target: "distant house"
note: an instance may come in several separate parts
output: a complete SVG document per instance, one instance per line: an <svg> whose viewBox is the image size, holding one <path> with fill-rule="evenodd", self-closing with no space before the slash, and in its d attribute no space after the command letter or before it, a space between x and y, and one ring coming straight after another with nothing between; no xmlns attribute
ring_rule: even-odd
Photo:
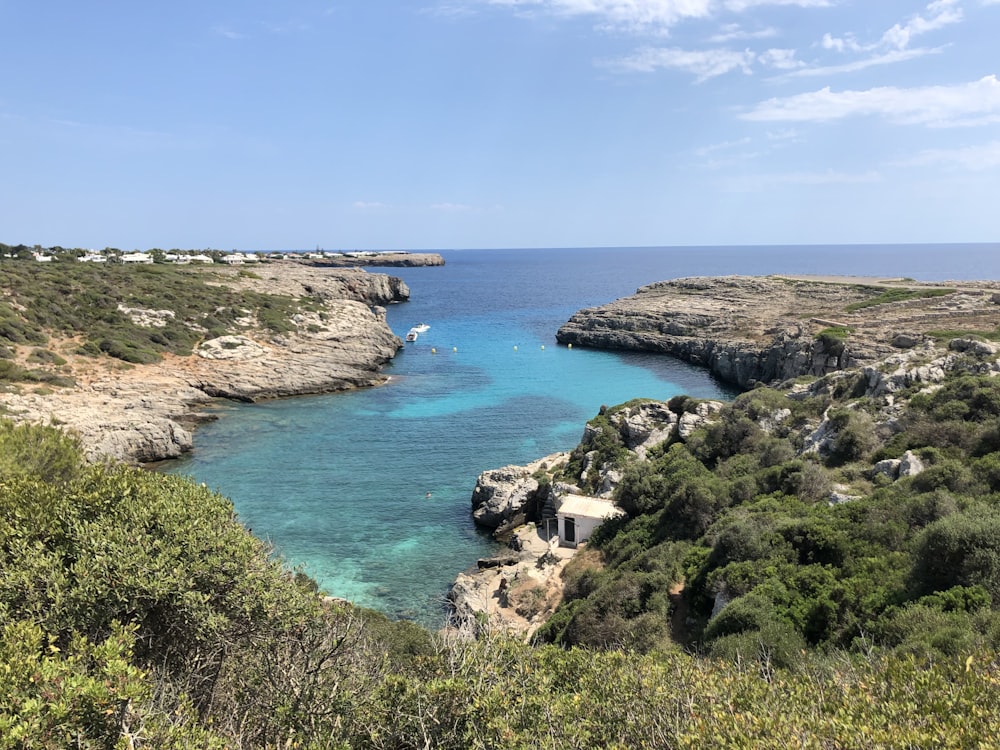
<svg viewBox="0 0 1000 750"><path fill-rule="evenodd" d="M99 253L88 252L82 256L80 256L76 259L80 262L103 263L107 263L107 257Z"/></svg>
<svg viewBox="0 0 1000 750"><path fill-rule="evenodd" d="M241 253L232 253L223 256L222 261L229 265L239 265L244 264L245 260L245 256Z"/></svg>
<svg viewBox="0 0 1000 750"><path fill-rule="evenodd" d="M196 263L211 264L215 262L212 257L207 255L201 254L194 255L188 256L189 261L192 263Z"/></svg>
<svg viewBox="0 0 1000 750"><path fill-rule="evenodd" d="M153 264L154 261L152 256L146 253L138 252L126 253L121 256L121 262L127 264Z"/></svg>
<svg viewBox="0 0 1000 750"><path fill-rule="evenodd" d="M36 252L37 253L33 253L33 257L35 261L40 262L53 262L53 256L41 254Z"/></svg>
<svg viewBox="0 0 1000 750"><path fill-rule="evenodd" d="M558 524L558 534L560 546L575 548L588 540L596 528L607 519L624 515L624 511L609 501L593 497L577 495L566 495L556 513Z"/></svg>
<svg viewBox="0 0 1000 750"><path fill-rule="evenodd" d="M191 262L191 258L189 255L183 254L168 253L164 255L164 260L167 262L177 264L187 264Z"/></svg>

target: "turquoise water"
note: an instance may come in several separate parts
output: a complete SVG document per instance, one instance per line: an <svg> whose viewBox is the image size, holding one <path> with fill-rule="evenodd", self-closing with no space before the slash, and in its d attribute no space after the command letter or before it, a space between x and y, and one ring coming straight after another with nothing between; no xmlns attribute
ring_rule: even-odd
<svg viewBox="0 0 1000 750"><path fill-rule="evenodd" d="M491 539L473 528L469 501L479 472L507 464L520 464L577 445L585 422L601 408L637 397L668 398L679 393L726 399L734 393L698 369L655 355L609 353L557 346L554 332L574 311L633 293L638 286L665 278L730 273L857 273L925 278L1000 278L1000 253L996 246L961 246L957 248L703 248L693 249L458 251L447 253L444 268L390 269L411 287L411 302L389 308L388 322L400 336L420 321L432 326L416 343L407 344L387 369L392 380L383 387L336 395L282 400L256 405L219 405L221 419L198 429L195 454L167 470L192 476L232 498L243 521L291 562L315 577L326 591L398 617L412 618L430 626L440 625L445 594L455 575L495 549Z"/></svg>

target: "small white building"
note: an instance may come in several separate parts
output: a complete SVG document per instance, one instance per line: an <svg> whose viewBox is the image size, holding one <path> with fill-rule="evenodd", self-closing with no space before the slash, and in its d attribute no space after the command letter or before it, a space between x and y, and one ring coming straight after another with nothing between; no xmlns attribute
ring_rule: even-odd
<svg viewBox="0 0 1000 750"><path fill-rule="evenodd" d="M33 253L34 260L38 262L53 262L53 256L39 253Z"/></svg>
<svg viewBox="0 0 1000 750"><path fill-rule="evenodd" d="M188 260L192 263L197 263L210 264L214 263L213 257L206 255L202 254L190 255Z"/></svg>
<svg viewBox="0 0 1000 750"><path fill-rule="evenodd" d="M154 260L152 256L146 253L137 252L123 254L121 257L121 262L127 264L153 264Z"/></svg>
<svg viewBox="0 0 1000 750"><path fill-rule="evenodd" d="M609 501L598 498L578 495L565 495L556 513L558 525L559 546L575 548L588 540L596 528L607 519L625 515L624 511Z"/></svg>
<svg viewBox="0 0 1000 750"><path fill-rule="evenodd" d="M77 258L78 262L107 263L107 257L99 253L89 252Z"/></svg>

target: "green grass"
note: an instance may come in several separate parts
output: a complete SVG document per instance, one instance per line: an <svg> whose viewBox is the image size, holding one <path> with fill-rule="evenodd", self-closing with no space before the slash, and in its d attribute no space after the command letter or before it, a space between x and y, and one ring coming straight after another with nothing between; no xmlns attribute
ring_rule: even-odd
<svg viewBox="0 0 1000 750"><path fill-rule="evenodd" d="M957 290L948 288L936 289L914 289L896 288L862 287L864 289L879 293L874 297L847 305L845 309L848 313L875 306L912 300L939 297L952 294Z"/></svg>

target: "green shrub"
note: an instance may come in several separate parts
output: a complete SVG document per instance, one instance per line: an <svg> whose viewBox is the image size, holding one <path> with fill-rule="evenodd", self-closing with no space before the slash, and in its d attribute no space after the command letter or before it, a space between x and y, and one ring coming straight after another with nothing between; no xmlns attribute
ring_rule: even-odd
<svg viewBox="0 0 1000 750"><path fill-rule="evenodd" d="M911 585L918 595L925 595L959 586L982 586L995 602L1000 602L1000 507L978 507L962 513L955 513L929 525L916 539L915 560L911 576Z"/></svg>

